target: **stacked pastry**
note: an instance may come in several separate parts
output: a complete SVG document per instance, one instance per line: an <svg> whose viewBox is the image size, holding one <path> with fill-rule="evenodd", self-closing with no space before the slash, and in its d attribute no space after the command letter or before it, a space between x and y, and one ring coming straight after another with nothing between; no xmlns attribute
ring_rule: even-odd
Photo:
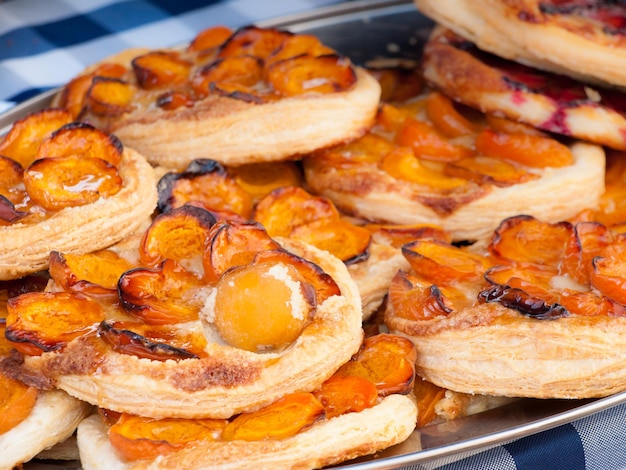
<svg viewBox="0 0 626 470"><path fill-rule="evenodd" d="M55 107L19 120L0 144L4 178L0 183L0 228L5 234L0 253L0 277L11 281L4 318L7 345L0 366L7 397L4 414L14 418L0 437L15 447L17 429L28 424L34 396L59 395L69 399L79 414L61 440L91 408L94 412L78 426L78 447L83 468L318 468L376 452L406 439L415 427L479 411L517 397L596 397L626 389L626 297L623 293L622 185L626 161L611 154L607 173L604 146L624 150L621 109L608 100L622 95L599 88L598 82L622 85L614 76L592 76L601 66L582 69L553 54L525 55L536 32L505 40L497 18L512 19L509 2L419 2L418 9L439 22L425 47L422 67L365 70L311 36L251 27L234 32L217 26L201 33L185 49L126 51L92 67L68 83L55 99ZM565 29L560 8L543 4L516 17L533 19L532 26L557 18L550 31ZM6 465L17 465L54 443L48 439ZM592 85L538 71L531 65L587 78ZM47 282L28 282L34 272ZM597 21L586 12L576 21Z"/></svg>

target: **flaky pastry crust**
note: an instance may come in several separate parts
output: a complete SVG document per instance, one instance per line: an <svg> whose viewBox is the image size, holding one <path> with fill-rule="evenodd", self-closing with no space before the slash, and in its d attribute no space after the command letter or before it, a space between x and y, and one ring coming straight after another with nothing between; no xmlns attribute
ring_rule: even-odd
<svg viewBox="0 0 626 470"><path fill-rule="evenodd" d="M35 405L30 414L25 420L10 430L0 435L0 469L10 470L21 464L30 460L42 451L66 439L73 434L79 424L91 411L91 406L72 397L60 390L39 392Z"/></svg>
<svg viewBox="0 0 626 470"><path fill-rule="evenodd" d="M317 307L313 318L293 344L283 351L274 353L255 353L228 346L218 341L209 324L201 320L185 324L188 329L204 331L209 340L206 350L208 357L162 362L119 353L107 348L90 336L83 336L70 342L62 351L46 353L38 357L24 357L23 374L39 377L50 386L56 386L74 396L103 408L151 417L226 418L238 413L263 407L290 392L315 390L360 348L363 334L361 327L362 314L359 293L344 264L332 255L304 244L282 239L282 244L289 250L319 265L339 286L341 294L330 297Z"/></svg>
<svg viewBox="0 0 626 470"><path fill-rule="evenodd" d="M17 223L0 227L0 280L15 279L47 268L49 255L52 250L68 253L82 254L108 247L123 239L139 228L155 209L157 200L156 182L152 168L142 156L131 148L125 148L119 173L123 181L123 188L112 197L102 198L93 203L81 206L66 208L37 223Z"/></svg>
<svg viewBox="0 0 626 470"><path fill-rule="evenodd" d="M565 167L544 169L537 179L507 187L490 187L483 196L465 203L459 199L456 209L448 213L438 213L423 203L424 199L442 197L431 194L422 186L394 178L377 167L364 165L357 173L352 167L349 173L334 167L305 166L306 181L315 192L331 199L340 208L348 213L367 219L400 224L435 224L449 232L454 240L475 240L485 238L507 217L523 213L534 215L546 221L556 221L570 218L585 208L597 206L599 198L604 190L604 178L605 156L601 147L584 143L576 143L570 146L576 163Z"/></svg>
<svg viewBox="0 0 626 470"><path fill-rule="evenodd" d="M86 470L109 469L113 468L121 470L152 468L159 469L198 468L242 469L246 468L271 469L308 469L319 468L348 460L360 456L370 454L405 440L414 429L417 411L414 401L410 397L402 395L390 395L375 406L359 412L349 413L318 423L294 436L280 440L213 442L204 442L153 461L124 462L116 454L108 439L106 427L96 414L88 418L79 426L78 439L82 465Z"/></svg>
<svg viewBox="0 0 626 470"><path fill-rule="evenodd" d="M483 304L457 311L448 316L422 321L411 321L387 313L385 320L391 331L407 336L413 340L417 349L416 372L424 378L440 386L460 392L517 397L552 398L584 398L608 396L626 389L626 317L592 316L574 315L553 320L540 320L529 318L498 304Z"/></svg>
<svg viewBox="0 0 626 470"><path fill-rule="evenodd" d="M439 0L413 0L421 12L475 43L480 48L505 58L546 70L571 76L584 81L606 85L626 87L626 75L622 72L626 64L626 49L622 34L607 34L599 22L565 13L552 14L541 10L539 0L506 0L502 1L488 0L473 1Z"/></svg>
<svg viewBox="0 0 626 470"><path fill-rule="evenodd" d="M626 117L604 102L611 103L611 97L603 95L614 92L561 80L563 88L556 90L560 94L554 97L537 89L521 86L511 86L505 71L501 70L469 52L466 47L457 47L453 41L461 39L442 27L436 27L424 49L423 73L425 78L433 85L454 99L485 113L493 114L529 124L535 127L575 137L584 140L618 149L626 149ZM566 99L568 86L586 90L587 96ZM559 80L555 77L542 76L538 70L536 74L544 78L546 82Z"/></svg>

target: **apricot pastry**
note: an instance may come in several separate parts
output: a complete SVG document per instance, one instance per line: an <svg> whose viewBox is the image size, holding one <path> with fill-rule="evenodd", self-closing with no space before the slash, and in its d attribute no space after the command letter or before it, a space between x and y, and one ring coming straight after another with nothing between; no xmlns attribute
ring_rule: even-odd
<svg viewBox="0 0 626 470"><path fill-rule="evenodd" d="M440 242L420 240L404 245L403 251L413 269L398 272L390 287L384 321L391 330L411 337L417 345L417 373L437 385L459 392L518 397L555 398L576 398L599 397L625 390L624 329L626 325L625 299L622 293L624 235L595 222L545 222L523 215L504 220L493 234L486 250L460 248Z"/></svg>
<svg viewBox="0 0 626 470"><path fill-rule="evenodd" d="M414 379L414 348L410 341L398 336L383 334L367 338L357 354L315 390L288 394L257 410L239 414L230 419L150 419L128 414L113 414L106 410L85 420L79 428L78 440L84 468L93 470L114 464L119 469L202 467L239 468L253 466L260 468L318 468L376 452L406 439L416 426L417 410L411 392Z"/></svg>
<svg viewBox="0 0 626 470"><path fill-rule="evenodd" d="M382 104L374 127L363 137L348 143L315 152L304 159L305 182L313 193L331 199L342 212L378 223L408 224L434 224L449 232L454 241L475 240L487 237L504 218L524 212L552 222L572 217L583 209L596 208L604 187L605 156L602 147L582 142L562 142L529 126L517 125L481 115L475 111L455 105L450 98L435 90L422 89L421 94L404 101Z"/></svg>
<svg viewBox="0 0 626 470"><path fill-rule="evenodd" d="M70 254L86 253L113 245L138 229L143 221L149 218L156 205L157 197L153 170L141 155L131 149L123 147L117 138L84 123L73 122L69 112L58 109L45 109L17 121L0 143L0 165L3 175L0 182L0 231L2 238L0 245L0 279L15 279L47 268L49 252L55 250Z"/></svg>
<svg viewBox="0 0 626 470"><path fill-rule="evenodd" d="M251 26L224 35L226 28L217 27L202 31L186 48L145 51L125 51L93 66L67 84L54 103L71 110L72 114L118 135L123 142L145 155L151 163L181 170L196 158L210 158L229 165L292 159L307 152L359 136L372 124L380 94L378 82L365 71L323 44L316 37Z"/></svg>
<svg viewBox="0 0 626 470"><path fill-rule="evenodd" d="M156 217L137 245L138 255L133 258L112 251L94 254L82 261L53 252L52 283L47 292L26 293L8 300L7 337L24 358L3 361L2 370L11 370L15 378L34 381L41 389L56 387L101 408L153 417L222 418L261 407L290 392L314 390L358 349L362 337L360 296L344 264L333 256L304 243L283 239L272 239L258 223L217 220L206 210L192 206L183 206ZM92 269L100 259L111 264L106 268ZM117 277L115 292L111 293L111 279Z"/></svg>

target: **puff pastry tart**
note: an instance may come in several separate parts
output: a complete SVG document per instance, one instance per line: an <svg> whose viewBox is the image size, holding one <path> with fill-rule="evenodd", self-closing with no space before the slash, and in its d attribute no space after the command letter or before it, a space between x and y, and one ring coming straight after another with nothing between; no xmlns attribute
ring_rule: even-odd
<svg viewBox="0 0 626 470"><path fill-rule="evenodd" d="M415 98L394 104L384 103L379 112L376 125L368 134L352 142L316 152L304 158L304 171L307 184L313 192L331 199L340 210L360 218L397 224L432 223L449 232L453 240L474 240L488 236L504 218L521 213L529 213L553 222L571 217L582 209L596 207L604 188L604 152L601 147L581 142L565 143L533 128L490 116L477 116L475 111L457 107L451 99L438 91L426 90Z"/></svg>
<svg viewBox="0 0 626 470"><path fill-rule="evenodd" d="M309 469L322 467L372 453L406 439L414 429L417 415L414 399L410 395L414 374L414 350L410 340L392 335L384 334L369 337L357 354L319 387L313 391L288 394L267 406L252 412L240 414L229 420L207 419L148 419L126 414L114 415L106 411L85 420L78 430L78 440L82 465L87 470L110 468L126 469L153 468L214 468Z"/></svg>
<svg viewBox="0 0 626 470"><path fill-rule="evenodd" d="M479 253L438 242L418 241L403 246L404 252L413 268L408 272L399 272L391 285L385 320L391 330L412 337L417 347L417 373L436 384L459 392L543 398L574 398L599 397L626 390L625 298L623 289L625 236L596 222L550 223L522 215L504 220L494 233L486 251Z"/></svg>
<svg viewBox="0 0 626 470"><path fill-rule="evenodd" d="M157 202L156 181L151 167L141 155L131 149L123 147L118 139L85 123L75 122L67 111L59 109L45 109L16 122L0 143L0 164L2 176L0 183L0 279L14 279L47 268L50 250L58 250L69 253L85 253L112 245L133 232L152 214Z"/></svg>
<svg viewBox="0 0 626 470"><path fill-rule="evenodd" d="M42 391L13 379L0 371L0 468L10 470L30 460L41 452L63 441L73 434L79 422L91 413L91 406L59 390ZM5 325L4 318L0 318L0 357L6 357L12 348L4 336Z"/></svg>
<svg viewBox="0 0 626 470"><path fill-rule="evenodd" d="M362 340L360 296L343 263L333 256L305 244L271 239L259 224L219 221L201 207L185 206L157 216L143 236L136 260L109 250L78 257L52 252L50 272L56 287L53 291L16 296L8 302L7 337L25 357L3 365L3 370L15 370L15 376L39 381L41 387L56 387L102 408L154 417L224 417L261 407L290 392L314 390L357 351Z"/></svg>
<svg viewBox="0 0 626 470"><path fill-rule="evenodd" d="M481 49L524 64L561 74L571 76L586 82L626 87L626 75L622 72L626 63L626 43L624 39L624 19L626 15L626 8L623 3L607 0L593 1L575 1L561 2L557 0L482 0L476 1L436 0L414 0L421 12L473 42Z"/></svg>
<svg viewBox="0 0 626 470"><path fill-rule="evenodd" d="M619 149L626 149L626 100L624 94L614 89L591 86L564 76L541 71L481 51L469 41L442 27L436 27L424 49L423 69L425 78L433 85L455 100L485 112L525 123L544 130L570 136Z"/></svg>
<svg viewBox="0 0 626 470"><path fill-rule="evenodd" d="M122 141L145 155L151 163L181 169L197 158L212 158L230 165L287 159L361 135L372 124L380 94L378 81L312 36L250 26L234 32L222 27L214 27L200 33L186 48L173 50L130 50L105 60L68 83L57 98L56 103L71 110L74 115L115 133Z"/></svg>

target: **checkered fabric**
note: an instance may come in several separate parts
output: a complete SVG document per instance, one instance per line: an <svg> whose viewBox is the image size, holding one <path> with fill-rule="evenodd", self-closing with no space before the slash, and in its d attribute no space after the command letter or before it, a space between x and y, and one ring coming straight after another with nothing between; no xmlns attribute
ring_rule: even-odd
<svg viewBox="0 0 626 470"><path fill-rule="evenodd" d="M155 48L185 43L194 37L197 32L211 25L223 24L234 28L271 18L318 8L340 2L334 0L78 0L0 0L0 112L28 98L65 83L88 65L125 48L140 46ZM626 469L626 403L570 423L495 447L460 460L454 459L411 466L405 470L455 470L468 469L567 470L588 469L609 470Z"/></svg>

